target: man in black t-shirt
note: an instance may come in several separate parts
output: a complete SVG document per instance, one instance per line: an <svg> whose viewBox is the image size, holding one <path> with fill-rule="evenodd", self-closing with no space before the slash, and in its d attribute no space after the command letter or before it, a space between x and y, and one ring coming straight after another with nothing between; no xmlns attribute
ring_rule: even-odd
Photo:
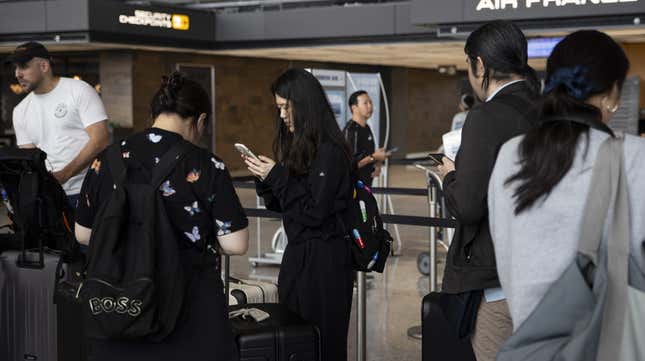
<svg viewBox="0 0 645 361"><path fill-rule="evenodd" d="M343 132L351 148L354 155L354 159L357 163L359 179L369 186L371 186L373 178L380 175L381 164L389 155L383 148L375 149L375 139L367 121L372 116L373 110L372 102L367 92L362 89L351 94L348 102L353 117L348 121Z"/></svg>

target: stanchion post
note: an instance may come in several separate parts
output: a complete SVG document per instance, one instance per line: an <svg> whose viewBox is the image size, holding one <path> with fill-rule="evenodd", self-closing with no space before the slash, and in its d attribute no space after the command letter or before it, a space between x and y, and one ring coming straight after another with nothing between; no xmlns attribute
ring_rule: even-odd
<svg viewBox="0 0 645 361"><path fill-rule="evenodd" d="M259 217L257 219L256 228L257 258L261 258L262 257L261 250L261 223L262 219L263 218ZM261 199L257 194L256 197L256 208L261 208Z"/></svg>
<svg viewBox="0 0 645 361"><path fill-rule="evenodd" d="M436 292L437 288L437 278L436 255L436 230L434 226L430 226L430 243L429 247L430 261L430 292ZM430 216L432 218L436 218L437 214L437 188L435 184L429 184Z"/></svg>
<svg viewBox="0 0 645 361"><path fill-rule="evenodd" d="M366 280L365 273L359 271L357 274L357 296L358 300L357 309L357 361L366 361L366 290Z"/></svg>

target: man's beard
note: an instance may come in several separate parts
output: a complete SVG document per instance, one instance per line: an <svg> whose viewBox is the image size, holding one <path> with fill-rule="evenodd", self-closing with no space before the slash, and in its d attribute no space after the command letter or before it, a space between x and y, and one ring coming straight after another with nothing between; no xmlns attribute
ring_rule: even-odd
<svg viewBox="0 0 645 361"><path fill-rule="evenodd" d="M24 84L20 84L22 88L24 93L28 93L32 91L36 88L38 88L32 83L26 83L23 85Z"/></svg>
<svg viewBox="0 0 645 361"><path fill-rule="evenodd" d="M28 93L35 90L36 89L42 84L42 78L40 81L34 82L26 83L26 85L21 85L23 88L24 93Z"/></svg>

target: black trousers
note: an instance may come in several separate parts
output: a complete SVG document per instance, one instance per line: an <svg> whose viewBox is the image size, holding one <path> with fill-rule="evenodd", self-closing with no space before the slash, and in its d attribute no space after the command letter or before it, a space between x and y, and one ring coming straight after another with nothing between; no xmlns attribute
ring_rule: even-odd
<svg viewBox="0 0 645 361"><path fill-rule="evenodd" d="M289 243L285 251L279 277L279 292L280 302L287 305L290 309L319 328L321 336L322 361L347 361L347 339L353 291L353 273L350 262L351 258L349 246L345 240L340 238L326 240L314 239L298 244Z"/></svg>

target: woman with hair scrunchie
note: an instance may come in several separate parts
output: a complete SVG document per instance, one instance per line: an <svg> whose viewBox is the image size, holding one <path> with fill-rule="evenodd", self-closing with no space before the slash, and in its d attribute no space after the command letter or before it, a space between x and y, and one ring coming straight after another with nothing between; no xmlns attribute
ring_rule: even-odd
<svg viewBox="0 0 645 361"><path fill-rule="evenodd" d="M620 91L628 70L628 60L620 45L603 33L591 30L572 32L556 46L547 62L547 81L541 112L541 126L509 141L501 149L489 184L488 203L491 233L493 237L499 278L510 309L514 330L518 329L536 307L553 282L557 280L576 255L582 219L595 161L601 144L609 137L616 136L607 124L619 107ZM624 152L630 208L630 221L631 255L641 255L634 259L633 270L645 276L645 257L642 252L645 242L645 140L625 134Z"/></svg>
<svg viewBox="0 0 645 361"><path fill-rule="evenodd" d="M588 71L589 70L585 67L577 65L573 67L566 67L558 69L550 76L544 89L544 93L551 93L556 88L561 86L565 87L567 93L574 98L581 100L585 100L593 90L593 87L585 77L585 76Z"/></svg>

